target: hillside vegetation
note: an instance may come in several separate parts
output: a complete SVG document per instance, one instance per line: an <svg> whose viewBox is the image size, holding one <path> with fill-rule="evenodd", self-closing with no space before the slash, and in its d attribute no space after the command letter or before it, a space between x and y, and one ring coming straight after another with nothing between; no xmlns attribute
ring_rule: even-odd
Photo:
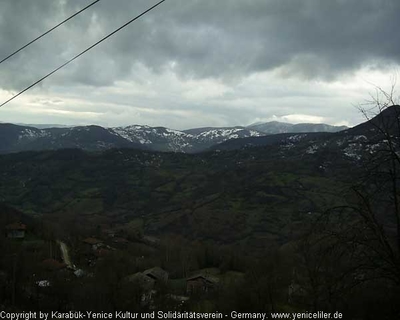
<svg viewBox="0 0 400 320"><path fill-rule="evenodd" d="M0 208L2 227L19 220L30 227L30 235L20 243L6 238L0 243L7 254L0 261L0 271L6 277L15 274L14 280L0 281L8 305L30 306L30 294L34 292L42 297L35 308L90 308L94 310L104 310L164 308L168 310L228 310L274 311L313 310L342 311L357 318L370 313L374 315L383 303L389 316L398 311L395 302L399 292L400 274L399 262L397 190L399 178L398 154L399 130L387 124L399 119L397 106L383 111L378 118L339 133L304 133L240 139L220 144L215 150L197 154L167 153L130 149L112 149L100 152L91 152L75 149L13 153L0 156L0 200L7 205ZM32 274L41 274L46 256L60 260L62 252L55 248L60 241L71 248L72 259L79 273L42 273L51 284L43 293ZM138 284L130 286L126 279L140 279L142 272L152 267L163 268L170 274L170 281L156 287L156 297L143 306L144 288ZM219 284L216 289L201 295L189 295L185 283L195 274L205 274ZM185 296L186 304L177 303L176 296ZM83 288L84 296L78 294L76 288Z"/></svg>

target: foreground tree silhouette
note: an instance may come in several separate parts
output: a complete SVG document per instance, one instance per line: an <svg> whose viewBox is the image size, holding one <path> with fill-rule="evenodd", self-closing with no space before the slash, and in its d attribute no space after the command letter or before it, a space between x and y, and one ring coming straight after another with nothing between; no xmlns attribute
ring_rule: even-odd
<svg viewBox="0 0 400 320"><path fill-rule="evenodd" d="M378 315L382 319L399 316L400 308L397 303L400 296L400 106L395 103L394 84L388 93L377 86L376 95L368 104L358 108L368 121L352 129L351 134L363 147L359 149L362 154L355 167L352 177L355 181L345 194L344 204L328 210L319 216L312 228L300 244L299 251L303 261L303 278L308 296L308 302L314 309L323 308L327 309L344 308L358 316L365 318Z"/></svg>
<svg viewBox="0 0 400 320"><path fill-rule="evenodd" d="M370 129L373 133L368 142L368 147L370 154L365 165L365 175L363 180L352 188L359 203L352 208L359 215L363 226L370 235L362 242L371 250L381 262L380 275L400 286L400 157L400 107L394 99L395 87L395 82L388 93L380 88L376 87L376 95L370 102L374 108L360 107L360 110L370 125Z"/></svg>

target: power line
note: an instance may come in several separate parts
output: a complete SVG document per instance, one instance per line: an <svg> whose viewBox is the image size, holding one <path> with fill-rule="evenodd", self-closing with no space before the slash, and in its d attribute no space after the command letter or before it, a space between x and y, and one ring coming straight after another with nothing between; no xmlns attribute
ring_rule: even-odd
<svg viewBox="0 0 400 320"><path fill-rule="evenodd" d="M13 100L39 83L59 70L67 65L87 52L116 33L125 27L141 17L162 3L166 1L167 0L162 0L137 16L126 23L98 41L77 55L72 58L43 77L27 87L11 98L1 104L0 107L1 107Z"/></svg>
<svg viewBox="0 0 400 320"><path fill-rule="evenodd" d="M0 64L7 60L30 45L46 35L63 24L79 14L95 4L101 0L96 0L90 4L74 14L56 25L41 35L31 41L17 50L12 53L0 61Z"/></svg>

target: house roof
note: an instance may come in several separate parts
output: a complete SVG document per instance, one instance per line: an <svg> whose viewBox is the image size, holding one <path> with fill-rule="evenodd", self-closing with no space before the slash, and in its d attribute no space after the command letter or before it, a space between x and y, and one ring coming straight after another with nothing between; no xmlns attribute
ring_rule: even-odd
<svg viewBox="0 0 400 320"><path fill-rule="evenodd" d="M219 278L212 276L199 273L200 274L196 274L186 279L186 281L194 281L198 279L202 279L210 283L215 284L219 283Z"/></svg>
<svg viewBox="0 0 400 320"><path fill-rule="evenodd" d="M102 241L98 239L92 237L88 237L90 238L87 238L81 241L83 241L83 242L91 245L95 245L101 243L102 243Z"/></svg>
<svg viewBox="0 0 400 320"><path fill-rule="evenodd" d="M21 223L12 223L14 224L10 224L6 226L6 229L9 230L17 230L19 231L26 230L26 225Z"/></svg>
<svg viewBox="0 0 400 320"><path fill-rule="evenodd" d="M116 233L115 230L111 229L103 229L102 232L103 233L111 237L113 237L115 234Z"/></svg>
<svg viewBox="0 0 400 320"><path fill-rule="evenodd" d="M118 243L123 244L129 243L129 240L126 239L121 237L115 237L113 240L114 243Z"/></svg>
<svg viewBox="0 0 400 320"><path fill-rule="evenodd" d="M100 248L101 249L97 249L94 254L96 254L94 255L98 257L102 257L106 256L111 253L111 250Z"/></svg>
<svg viewBox="0 0 400 320"><path fill-rule="evenodd" d="M49 270L53 271L62 269L66 267L67 265L64 263L57 261L59 260L51 259L51 258L42 261L41 266L46 269Z"/></svg>
<svg viewBox="0 0 400 320"><path fill-rule="evenodd" d="M143 271L143 273L144 275L149 276L154 279L159 280L165 280L168 276L168 272L159 267L154 267Z"/></svg>
<svg viewBox="0 0 400 320"><path fill-rule="evenodd" d="M142 240L145 242L152 244L158 244L160 241L161 240L155 237L151 236L144 235L146 236L143 236Z"/></svg>
<svg viewBox="0 0 400 320"><path fill-rule="evenodd" d="M136 283L141 287L146 290L150 290L154 287L155 281L155 280L147 276L140 272L137 272L137 273L130 275L125 278L127 281Z"/></svg>

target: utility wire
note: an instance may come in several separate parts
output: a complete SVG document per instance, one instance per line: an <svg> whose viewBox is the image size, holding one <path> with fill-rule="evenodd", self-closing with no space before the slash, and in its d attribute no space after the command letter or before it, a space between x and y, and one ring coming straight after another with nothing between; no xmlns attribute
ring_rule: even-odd
<svg viewBox="0 0 400 320"><path fill-rule="evenodd" d="M4 106L5 105L16 98L36 85L41 82L48 77L55 73L59 70L78 58L93 48L113 35L122 29L141 17L162 3L167 0L162 0L137 16L126 23L98 41L77 55L72 58L43 77L30 85L11 98L1 104L0 107Z"/></svg>
<svg viewBox="0 0 400 320"><path fill-rule="evenodd" d="M96 0L90 4L74 14L61 22L44 33L31 41L17 50L6 57L0 61L0 64L4 62L13 56L27 47L38 40L46 35L63 24L79 14L95 4L101 0Z"/></svg>

